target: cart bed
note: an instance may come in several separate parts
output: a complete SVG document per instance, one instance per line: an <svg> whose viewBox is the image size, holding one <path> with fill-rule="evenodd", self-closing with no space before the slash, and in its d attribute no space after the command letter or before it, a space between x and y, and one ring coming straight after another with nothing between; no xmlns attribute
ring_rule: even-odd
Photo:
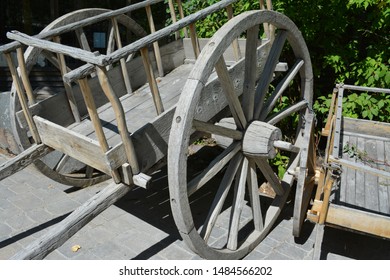
<svg viewBox="0 0 390 280"><path fill-rule="evenodd" d="M157 117L156 111L148 84L147 83L131 95L126 94L120 98L125 112L128 129L131 134L144 125ZM158 80L159 89L164 106L166 110L175 105L179 98L181 91L190 72L193 67L193 64L183 64L175 69L171 72ZM99 108L98 111L108 143L112 147L120 143L121 139L118 130L116 122L114 110L112 108L111 103L107 103ZM88 118L69 127L71 130L82 134L92 139L97 139L92 123L89 118Z"/></svg>
<svg viewBox="0 0 390 280"><path fill-rule="evenodd" d="M390 171L388 164L390 160L390 124L378 122L356 119L344 118L341 133L341 139L342 147L340 147L341 158L350 162L361 164L368 168L374 168L385 171ZM331 197L333 203L339 205L380 214L390 215L390 180L350 167L342 165L342 171L339 186Z"/></svg>

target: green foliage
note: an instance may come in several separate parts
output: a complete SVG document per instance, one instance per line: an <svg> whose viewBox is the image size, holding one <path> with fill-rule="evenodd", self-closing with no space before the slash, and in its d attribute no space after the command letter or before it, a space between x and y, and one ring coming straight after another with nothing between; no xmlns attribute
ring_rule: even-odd
<svg viewBox="0 0 390 280"><path fill-rule="evenodd" d="M275 158L270 161L272 167L273 165L274 169L275 167L279 178L283 178L284 175L287 170L287 168L289 161L290 157L286 156L281 153L277 153Z"/></svg>

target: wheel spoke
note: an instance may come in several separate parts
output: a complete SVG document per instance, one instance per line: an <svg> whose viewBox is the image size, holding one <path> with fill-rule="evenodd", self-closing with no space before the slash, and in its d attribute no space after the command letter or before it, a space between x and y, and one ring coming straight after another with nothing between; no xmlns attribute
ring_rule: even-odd
<svg viewBox="0 0 390 280"><path fill-rule="evenodd" d="M277 101L283 93L290 83L295 77L302 66L303 66L304 62L302 59L298 59L292 67L288 73L283 79L277 86L272 94L267 101L264 107L264 109L261 113L259 120L264 120L274 107Z"/></svg>
<svg viewBox="0 0 390 280"><path fill-rule="evenodd" d="M285 141L277 140L278 141L274 141L273 146L278 149L295 153L298 153L300 150L301 149L297 146Z"/></svg>
<svg viewBox="0 0 390 280"><path fill-rule="evenodd" d="M246 119L250 122L253 118L254 106L254 98L257 67L257 47L258 39L259 27L260 26L256 25L251 28L247 30L246 48L245 57L245 73L243 87L243 106Z"/></svg>
<svg viewBox="0 0 390 280"><path fill-rule="evenodd" d="M237 95L235 93L234 86L229 74L229 73L224 59L222 55L218 61L215 66L216 71L228 102L232 115L235 121L238 128L242 129L246 127L246 119L239 100Z"/></svg>
<svg viewBox="0 0 390 280"><path fill-rule="evenodd" d="M268 124L274 125L276 124L283 119L303 109L308 107L308 102L305 100L303 100L299 102L291 106L290 106L267 119L266 120L265 122L270 123Z"/></svg>
<svg viewBox="0 0 390 280"><path fill-rule="evenodd" d="M234 142L212 161L209 165L203 172L193 179L188 183L188 189L187 191L189 196L193 194L194 192L198 190L210 180L219 172L225 167L228 162L240 151L241 147L241 142Z"/></svg>
<svg viewBox="0 0 390 280"><path fill-rule="evenodd" d="M54 171L59 172L60 172L60 171L65 165L70 157L71 156L69 156L65 154L63 154L54 168Z"/></svg>
<svg viewBox="0 0 390 280"><path fill-rule="evenodd" d="M264 100L270 83L272 79L275 68L279 60L280 55L287 37L287 33L285 30L281 30L277 35L273 44L266 62L264 68L262 75L262 79L256 89L255 96L255 102L256 106L254 115L254 119L259 119L260 114L263 107Z"/></svg>
<svg viewBox="0 0 390 280"><path fill-rule="evenodd" d="M226 171L218 189L215 197L213 201L209 212L200 234L204 239L207 242L218 217L221 211L235 176L243 158L242 154L236 154L230 163Z"/></svg>
<svg viewBox="0 0 390 280"><path fill-rule="evenodd" d="M253 160L249 160L248 181L249 194L252 211L254 226L254 227L256 231L260 231L264 228L261 208L259 191L258 190L259 186L257 178L256 168L256 164Z"/></svg>
<svg viewBox="0 0 390 280"><path fill-rule="evenodd" d="M257 165L266 179L273 189L277 195L282 195L284 194L284 190L279 179L275 174L271 167L266 159L258 158L255 159Z"/></svg>
<svg viewBox="0 0 390 280"><path fill-rule="evenodd" d="M206 132L212 134L222 136L236 140L241 140L243 137L243 133L240 131L228 128L222 126L196 120L193 120L193 127L198 131Z"/></svg>
<svg viewBox="0 0 390 280"><path fill-rule="evenodd" d="M248 172L248 161L245 157L242 162L241 172L239 174L238 186L237 186L231 211L232 211L231 220L229 228L229 232L228 239L227 248L231 250L236 250L238 241L238 235L240 220L241 215L244 204L245 189L247 176Z"/></svg>

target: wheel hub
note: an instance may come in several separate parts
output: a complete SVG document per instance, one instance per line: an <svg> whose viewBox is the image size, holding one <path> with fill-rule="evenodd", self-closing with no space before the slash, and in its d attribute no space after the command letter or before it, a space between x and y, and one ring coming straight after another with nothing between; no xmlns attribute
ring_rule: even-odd
<svg viewBox="0 0 390 280"><path fill-rule="evenodd" d="M244 154L251 157L262 157L270 159L275 158L277 151L273 144L275 140L276 141L282 139L282 133L280 129L267 123L259 121L253 121L248 127L244 134L243 141L242 149Z"/></svg>

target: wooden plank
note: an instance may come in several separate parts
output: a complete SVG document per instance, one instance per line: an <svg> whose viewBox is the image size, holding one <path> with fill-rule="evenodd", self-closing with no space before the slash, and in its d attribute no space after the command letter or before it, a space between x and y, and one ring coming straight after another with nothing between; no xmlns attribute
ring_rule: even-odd
<svg viewBox="0 0 390 280"><path fill-rule="evenodd" d="M63 244L80 229L106 209L117 201L132 189L128 185L111 183L106 187L84 203L83 205L79 207L63 220L52 228L45 234L14 255L11 259L42 259L51 252Z"/></svg>
<svg viewBox="0 0 390 280"><path fill-rule="evenodd" d="M229 233L228 237L227 248L231 250L237 250L238 240L238 234L240 223L240 219L243 207L245 202L244 197L245 199L245 192L247 179L248 169L248 159L244 158L240 168L241 169L236 179L237 184L237 188L235 188L235 192L234 199L232 206L232 213L229 226Z"/></svg>
<svg viewBox="0 0 390 280"><path fill-rule="evenodd" d="M231 113L234 119L236 124L239 129L243 129L246 127L247 123L244 112L241 106L240 101L235 93L234 85L231 79L225 62L222 56L217 62L215 66L216 71L218 75L219 80L224 92L230 108Z"/></svg>
<svg viewBox="0 0 390 280"><path fill-rule="evenodd" d="M97 141L91 139L55 124L38 116L34 116L34 120L37 126L38 131L42 139L42 143L52 148L68 155L107 174L111 174L111 171L104 161L105 158Z"/></svg>
<svg viewBox="0 0 390 280"><path fill-rule="evenodd" d="M163 77L164 75L164 71L162 63L159 45L157 41L156 40L153 44L154 52L157 63L158 73L159 73L159 77ZM156 31L154 22L151 8L150 6L146 6L146 12L149 25L151 33L155 33Z"/></svg>
<svg viewBox="0 0 390 280"><path fill-rule="evenodd" d="M258 85L256 89L255 96L255 102L256 106L254 116L255 119L259 119L261 112L263 108L264 102L268 88L273 78L273 74L276 66L279 61L279 58L284 45L287 38L287 30L280 30L273 43L263 71L263 77Z"/></svg>
<svg viewBox="0 0 390 280"><path fill-rule="evenodd" d="M244 113L246 118L249 122L253 120L253 116L255 104L254 105L255 91L256 78L257 58L257 44L258 40L259 26L257 25L247 30L247 39L245 49L245 71L243 85L245 93L244 93L242 101Z"/></svg>
<svg viewBox="0 0 390 280"><path fill-rule="evenodd" d="M379 208L379 212L382 213L386 214L390 214L390 206L389 202L390 200L387 183L388 183L386 179L379 177L378 180L378 188ZM377 140L376 142L377 152L377 168L382 169L386 171L390 171L390 166L387 166L385 160L385 143L382 141Z"/></svg>
<svg viewBox="0 0 390 280"><path fill-rule="evenodd" d="M390 141L386 141L384 144L384 159L386 164L387 162L387 165L385 169L386 171L390 172ZM389 205L390 203L390 179L387 179L385 183L387 185L389 197ZM390 212L390 209L389 210Z"/></svg>
<svg viewBox="0 0 390 280"><path fill-rule="evenodd" d="M358 231L375 235L376 236L386 238L390 238L390 221L389 217L368 212L332 204L329 207L328 214L326 220L326 224L331 224Z"/></svg>
<svg viewBox="0 0 390 280"><path fill-rule="evenodd" d="M368 173L365 176L365 207L368 209L375 211L379 211L379 202L378 181L378 177L372 174ZM366 140L365 143L365 148L363 151L367 153L367 157L370 158L377 158L377 152L376 141L374 140ZM372 166L371 167L376 169L377 165L374 163L370 163L368 164Z"/></svg>
<svg viewBox="0 0 390 280"><path fill-rule="evenodd" d="M0 165L0 181L10 176L23 169L35 161L35 160L40 158L52 151L52 149L47 146L43 144L39 144L37 145L35 144L30 147L19 154L15 157L8 160Z"/></svg>
<svg viewBox="0 0 390 280"><path fill-rule="evenodd" d="M364 189L364 180L363 182L359 182L356 178L356 170L348 168L343 168L343 172L341 176L345 176L346 183L345 186L346 187L345 194L345 198L344 202L351 205L355 205L356 203L356 188L358 188L357 184L362 184L362 185ZM357 147L357 139L354 137L347 137L350 139L347 139L343 140L348 142L350 146ZM355 161L355 158L352 158L351 161Z"/></svg>
<svg viewBox="0 0 390 280"><path fill-rule="evenodd" d="M165 0L147 0L127 6L123 8L119 9L113 11L109 10L100 14L94 15L90 17L82 19L74 19L71 23L61 26L59 26L39 34L34 37L41 39L47 39L56 36L90 25L124 14L146 7L148 5L152 5L163 1ZM0 52L9 52L21 46L21 44L17 42L13 42L5 45L0 46Z"/></svg>
<svg viewBox="0 0 390 280"><path fill-rule="evenodd" d="M131 94L132 92L132 88L129 75L126 64L126 62L125 58L121 58L123 59L120 59L120 63L122 72L122 76L126 87L127 93L127 94ZM116 18L112 18L111 20L113 28L114 36L116 40L117 48L121 48L123 47L122 43L119 29L118 24L118 22Z"/></svg>
<svg viewBox="0 0 390 280"><path fill-rule="evenodd" d="M355 204L356 206L364 208L365 204L366 204L365 189L365 176L366 176L365 172L361 172L360 170L356 172L356 200ZM356 148L361 151L364 151L364 146L365 140L366 139L358 137L360 138L357 138Z"/></svg>
<svg viewBox="0 0 390 280"><path fill-rule="evenodd" d="M344 119L343 117L343 130L347 132L357 133L361 134L378 136L379 137L390 138L390 123L386 123L359 119L354 119L345 117Z"/></svg>
<svg viewBox="0 0 390 280"><path fill-rule="evenodd" d="M184 38L182 39L184 50L185 58L185 62L188 63L194 63L196 60L193 49L191 39L189 38ZM223 55L227 64L230 65L234 64L236 62L233 47L230 45L225 51ZM242 55L245 55L246 51L245 52L246 44L246 39L239 38L238 40L239 48L241 49ZM205 46L210 40L210 38L198 38L198 41L200 50L202 50ZM261 45L262 42L259 38L256 43L257 47Z"/></svg>
<svg viewBox="0 0 390 280"><path fill-rule="evenodd" d="M163 111L164 113L164 108L159 91L159 88L156 82L156 81L153 70L151 66L152 66L149 59L148 49L147 48L143 48L142 50L141 48L141 54L143 61L144 67L152 94L157 114L160 115Z"/></svg>
<svg viewBox="0 0 390 280"><path fill-rule="evenodd" d="M201 230L200 234L206 242L207 242L211 234L212 230L221 211L234 179L237 172L241 164L243 157L241 154L236 154L230 162L221 182L218 189L213 201L202 229Z"/></svg>

